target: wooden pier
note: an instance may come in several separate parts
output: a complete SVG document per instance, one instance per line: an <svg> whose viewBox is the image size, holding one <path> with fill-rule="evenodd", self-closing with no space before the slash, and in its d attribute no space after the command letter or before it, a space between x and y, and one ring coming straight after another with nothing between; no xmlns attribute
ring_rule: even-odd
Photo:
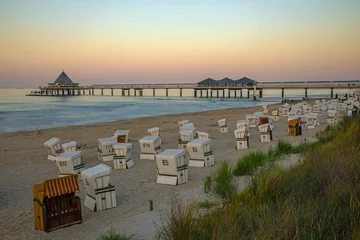
<svg viewBox="0 0 360 240"><path fill-rule="evenodd" d="M308 89L329 89L329 97L334 98L333 89L360 89L360 80L344 81L332 81L294 82L257 82L251 79L245 77L238 80L234 80L227 78L217 81L209 78L197 83L165 84L106 84L86 86L81 86L77 83L73 83L69 77L63 71L55 82L43 87L39 87L39 91L32 92L26 96L52 96L57 97L106 95L113 96L152 97L182 97L205 98L251 98L255 100L263 97L263 90L272 89L281 89L281 95L284 99L286 89L304 89L304 97L308 97Z"/></svg>

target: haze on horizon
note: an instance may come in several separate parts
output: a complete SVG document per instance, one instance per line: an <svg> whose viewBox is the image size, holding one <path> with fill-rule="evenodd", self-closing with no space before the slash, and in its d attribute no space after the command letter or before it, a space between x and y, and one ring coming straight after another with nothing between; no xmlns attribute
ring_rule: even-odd
<svg viewBox="0 0 360 240"><path fill-rule="evenodd" d="M226 0L222 1L208 0L157 1L145 0L114 0L98 1L92 0L62 1L32 0L4 0L0 4L0 87L36 87L54 81L63 69L74 81L84 85L99 83L134 83L197 82L209 77L216 79L227 77L237 79L246 76L258 81L302 81L325 80L360 80L360 0Z"/></svg>

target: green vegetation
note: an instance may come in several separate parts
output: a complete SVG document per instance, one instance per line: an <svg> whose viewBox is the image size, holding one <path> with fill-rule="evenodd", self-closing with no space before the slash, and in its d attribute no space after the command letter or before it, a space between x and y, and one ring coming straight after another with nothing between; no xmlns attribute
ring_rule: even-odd
<svg viewBox="0 0 360 240"><path fill-rule="evenodd" d="M171 206L171 210L169 214L165 217L164 221L166 226L161 228L157 230L157 238L165 240L176 240L193 239L197 239L199 234L198 229L198 223L199 219L195 216L198 216L196 209L196 203L192 202L186 204L182 204L179 200L173 199Z"/></svg>
<svg viewBox="0 0 360 240"><path fill-rule="evenodd" d="M203 200L205 201L201 201L197 203L197 204L199 208L203 208L208 209L218 205L216 202L207 200Z"/></svg>
<svg viewBox="0 0 360 240"><path fill-rule="evenodd" d="M249 164L244 159L256 157L244 156L233 170L245 174L253 173L253 177L249 186L241 193L234 191L233 180L229 175L231 168L224 162L212 176L207 178L209 192L214 192L227 200L221 208L204 208L201 214L191 209L191 227L185 229L182 224L175 225L169 221L165 223L176 229L171 231L166 238L159 234L160 239L259 239L360 239L360 186L359 182L360 170L360 116L346 118L336 126L327 128L318 134L319 142L315 143L303 143L295 147L283 142L277 144L276 148L270 150L263 160L256 160L259 164ZM266 168L260 166L276 159L275 156L294 152L303 153L305 159L302 163L288 170L281 169L275 165L269 164ZM184 214L173 212L173 218L183 218Z"/></svg>
<svg viewBox="0 0 360 240"><path fill-rule="evenodd" d="M134 240L135 238L135 236L133 235L129 235L125 232L119 232L121 233L116 232L116 231L112 226L111 229L107 232L104 234L100 236L100 240Z"/></svg>
<svg viewBox="0 0 360 240"><path fill-rule="evenodd" d="M238 176L245 175L250 175L254 174L258 167L263 165L267 159L267 155L265 153L261 152L251 152L239 159L233 171L233 174Z"/></svg>
<svg viewBox="0 0 360 240"><path fill-rule="evenodd" d="M212 174L206 177L204 181L204 188L206 192L210 192L211 193L218 198L223 202L227 203L231 201L233 195L236 191L236 185L235 187L234 177L232 173L232 169L227 162L224 161L216 171Z"/></svg>

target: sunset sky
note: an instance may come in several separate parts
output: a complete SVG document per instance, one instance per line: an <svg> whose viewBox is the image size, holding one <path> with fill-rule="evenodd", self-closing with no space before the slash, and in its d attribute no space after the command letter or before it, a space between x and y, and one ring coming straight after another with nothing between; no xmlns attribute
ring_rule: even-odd
<svg viewBox="0 0 360 240"><path fill-rule="evenodd" d="M141 0L116 1L74 0L61 1L53 0L5 0L0 2L0 87L35 87L54 81L63 69L74 81L84 85L99 83L174 83L197 82L209 77L220 79L227 77L237 79L246 76L258 81L356 80L360 80L360 0L202 0L161 1Z"/></svg>

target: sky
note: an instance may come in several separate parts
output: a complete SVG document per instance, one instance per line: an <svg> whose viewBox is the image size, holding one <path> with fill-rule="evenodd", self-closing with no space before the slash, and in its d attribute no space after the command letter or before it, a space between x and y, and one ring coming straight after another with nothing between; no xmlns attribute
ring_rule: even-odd
<svg viewBox="0 0 360 240"><path fill-rule="evenodd" d="M89 0L1 0L0 5L0 87L35 87L55 81L63 69L73 81L84 85L114 83L186 83L197 82L210 77L216 79L228 77L236 80L245 76L260 82L271 81L359 80L360 80L360 0L354 0L183 0L179 1L125 0L105 0L101 1Z"/></svg>

